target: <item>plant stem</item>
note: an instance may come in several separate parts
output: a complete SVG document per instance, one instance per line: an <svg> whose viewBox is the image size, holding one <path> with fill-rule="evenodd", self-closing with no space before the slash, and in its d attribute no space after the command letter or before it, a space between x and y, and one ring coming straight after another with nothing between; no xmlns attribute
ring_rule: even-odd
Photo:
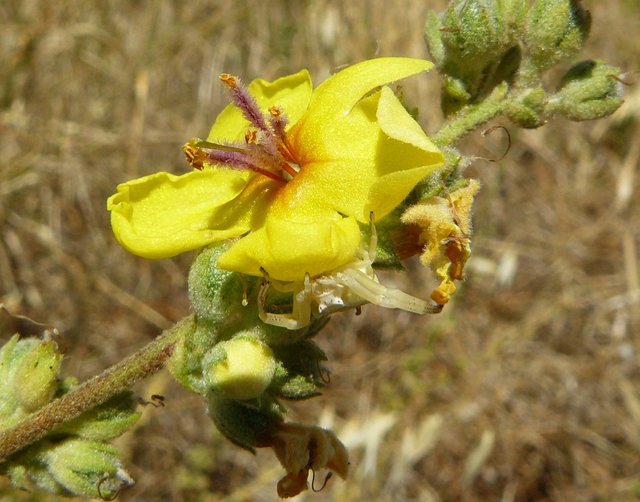
<svg viewBox="0 0 640 502"><path fill-rule="evenodd" d="M481 102L477 104L465 106L449 118L443 127L431 137L432 141L439 146L450 146L458 141L464 136L497 115L502 113L507 102L508 86L504 83L495 88L487 98Z"/></svg>
<svg viewBox="0 0 640 502"><path fill-rule="evenodd" d="M181 335L192 328L192 318L190 315L165 331L154 340L135 353L75 388L24 419L13 427L0 433L0 461L4 461L11 455L42 438L54 428L105 402L114 396L126 390L138 381L160 370L173 350L173 346Z"/></svg>

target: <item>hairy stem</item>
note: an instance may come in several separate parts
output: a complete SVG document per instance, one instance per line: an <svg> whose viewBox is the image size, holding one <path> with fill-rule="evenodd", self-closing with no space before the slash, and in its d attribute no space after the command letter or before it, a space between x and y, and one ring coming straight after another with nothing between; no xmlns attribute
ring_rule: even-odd
<svg viewBox="0 0 640 502"><path fill-rule="evenodd" d="M0 461L4 461L11 455L42 438L54 428L105 402L114 396L126 390L138 381L160 370L172 352L173 346L181 335L192 328L192 317L189 316L163 332L160 336L135 353L75 388L24 419L13 427L0 433Z"/></svg>
<svg viewBox="0 0 640 502"><path fill-rule="evenodd" d="M503 83L495 88L489 96L482 102L464 107L447 119L447 121L441 129L431 137L432 141L439 146L452 146L464 136L486 122L503 112L507 99L508 86Z"/></svg>

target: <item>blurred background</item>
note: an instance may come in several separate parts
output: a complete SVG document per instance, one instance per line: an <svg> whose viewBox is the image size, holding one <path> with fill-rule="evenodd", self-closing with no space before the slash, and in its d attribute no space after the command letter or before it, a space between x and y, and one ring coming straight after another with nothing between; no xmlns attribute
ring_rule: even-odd
<svg viewBox="0 0 640 502"><path fill-rule="evenodd" d="M584 57L600 58L627 71L626 103L610 119L578 124L558 120L534 131L520 131L503 120L512 135L512 147L499 163L477 160L466 173L483 182L475 208L473 251L465 282L442 314L428 318L366 306L362 316L338 315L317 340L330 357L331 383L321 397L291 406L290 419L334 428L350 449L353 472L346 482L332 478L320 493L300 496L309 500L493 500L500 501L635 500L640 497L640 293L639 282L640 206L638 202L640 3L636 0L585 3L595 18ZM87 1L3 0L0 6L0 300L9 310L59 327L66 350L66 372L85 379L136 350L189 311L185 280L192 255L152 262L127 254L113 239L104 202L119 182L159 170L188 171L180 146L192 136L206 136L211 123L228 100L216 76L224 70L248 81L260 76L268 80L307 67L318 83L336 68L378 55L427 56L421 30L427 9L441 9L447 2L410 0L294 1ZM135 388L139 396L166 395L166 408L146 407L137 428L118 440L137 485L120 495L121 500L217 501L275 500L275 483L284 473L270 450L251 455L228 444L204 415L204 402L177 386L164 371ZM426 131L436 131L442 121L438 97L439 76L433 72L402 83L408 103L420 108L419 119ZM505 151L505 138L499 132L483 138L478 130L460 145L467 154L496 159ZM426 297L436 284L433 277L415 263L408 263L410 292ZM52 500L56 497L16 492L2 479L0 497L13 500Z"/></svg>

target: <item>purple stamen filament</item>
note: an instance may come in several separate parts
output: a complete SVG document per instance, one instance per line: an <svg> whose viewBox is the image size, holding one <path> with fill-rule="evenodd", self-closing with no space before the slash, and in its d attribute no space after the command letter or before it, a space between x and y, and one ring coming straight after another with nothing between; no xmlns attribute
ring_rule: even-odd
<svg viewBox="0 0 640 502"><path fill-rule="evenodd" d="M246 120L251 124L245 135L245 142L234 144L219 144L195 138L182 147L190 165L197 169L203 169L205 164L217 164L231 168L244 170L248 169L277 181L285 181L298 175L297 164L285 132L288 121L286 115L277 107L270 107L268 116L262 113L255 99L236 77L223 73L219 78L229 89L233 102L241 111Z"/></svg>

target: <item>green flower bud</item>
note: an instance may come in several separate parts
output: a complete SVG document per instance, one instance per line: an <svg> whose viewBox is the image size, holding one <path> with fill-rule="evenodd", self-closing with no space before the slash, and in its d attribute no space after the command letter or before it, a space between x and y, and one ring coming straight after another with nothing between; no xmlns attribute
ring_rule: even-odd
<svg viewBox="0 0 640 502"><path fill-rule="evenodd" d="M274 347L274 353L278 362L278 365L272 386L272 392L280 397L292 400L302 400L318 395L326 382L326 377L321 374L320 361L326 361L327 357L320 347L311 340L303 340L297 343L287 346Z"/></svg>
<svg viewBox="0 0 640 502"><path fill-rule="evenodd" d="M503 13L498 0L453 0L443 15L442 22L441 39L446 51L448 63L452 66L459 66L455 73L460 75L477 73L489 65L498 61L509 46L514 42L504 23Z"/></svg>
<svg viewBox="0 0 640 502"><path fill-rule="evenodd" d="M106 443L73 438L57 442L45 441L39 442L37 447L26 449L6 464L6 472L15 486L30 490L37 487L57 494L107 498L112 497L121 487L132 485L133 481L121 465L118 449Z"/></svg>
<svg viewBox="0 0 640 502"><path fill-rule="evenodd" d="M269 346L254 338L245 337L241 335L230 340L217 344L205 358L203 366L205 381L212 390L232 399L243 400L253 399L261 396L270 384L276 369L276 362L272 351Z"/></svg>
<svg viewBox="0 0 640 502"><path fill-rule="evenodd" d="M620 69L607 65L600 61L587 60L576 64L565 74L558 92L549 99L548 113L558 114L575 121L596 119L611 115L623 102L623 88L619 80L621 73Z"/></svg>
<svg viewBox="0 0 640 502"><path fill-rule="evenodd" d="M43 341L36 337L22 338L15 334L0 350L0 427L4 429L15 425L21 418L48 403L52 398L58 387L58 373L60 368L61 358L54 341Z"/></svg>
<svg viewBox="0 0 640 502"><path fill-rule="evenodd" d="M240 274L219 269L216 267L218 257L227 250L229 244L225 243L214 244L202 250L193 262L189 275L189 297L194 311L198 317L214 321L221 325L237 323L245 315L243 303L244 296L252 279L243 277Z"/></svg>
<svg viewBox="0 0 640 502"><path fill-rule="evenodd" d="M545 122L544 114L547 97L541 86L528 90L517 98L508 103L505 113L509 118L513 122L517 125L524 128L536 128L542 126Z"/></svg>
<svg viewBox="0 0 640 502"><path fill-rule="evenodd" d="M207 397L209 414L219 431L233 443L254 453L255 447L260 445L259 439L269 432L278 424L282 422L282 410L276 402L271 400L264 400L257 404L229 399L212 392Z"/></svg>
<svg viewBox="0 0 640 502"><path fill-rule="evenodd" d="M110 497L121 488L122 484L131 485L133 481L122 467L119 457L119 451L116 447L101 442L78 439L68 439L43 451L41 457L47 465L48 470L55 480L68 492L72 494L87 497Z"/></svg>
<svg viewBox="0 0 640 502"><path fill-rule="evenodd" d="M108 440L119 436L134 425L142 414L135 410L136 404L132 393L127 391L111 399L102 405L92 409L73 420L66 422L61 426L55 429L54 433L65 433L93 440Z"/></svg>
<svg viewBox="0 0 640 502"><path fill-rule="evenodd" d="M58 386L58 377L61 364L62 356L58 351L57 344L53 341L43 341L32 339L27 339L20 342L30 342L31 348L24 356L16 369L13 379L13 389L20 406L28 413L35 411L51 401Z"/></svg>
<svg viewBox="0 0 640 502"><path fill-rule="evenodd" d="M442 108L446 115L455 112L464 105L488 93L502 81L508 78L518 69L504 63L505 55L517 48L518 32L526 11L526 0L453 0L444 14L438 15L429 13L425 27L425 38L431 55L439 69L445 76L442 92Z"/></svg>
<svg viewBox="0 0 640 502"><path fill-rule="evenodd" d="M537 0L530 9L526 21L523 40L529 58L534 67L541 71L553 65L578 53L581 49L589 31L591 19L589 12L582 7L580 0Z"/></svg>
<svg viewBox="0 0 640 502"><path fill-rule="evenodd" d="M29 464L27 469L26 465L11 463L7 463L6 473L14 487L28 491L32 491L36 489L40 489L48 491L52 493L59 494L68 493L64 489L49 472L45 466L35 463Z"/></svg>
<svg viewBox="0 0 640 502"><path fill-rule="evenodd" d="M472 96L468 91L465 84L462 80L446 75L445 75L442 82L441 105L442 110L445 116L447 116L458 111L463 106L472 100Z"/></svg>

